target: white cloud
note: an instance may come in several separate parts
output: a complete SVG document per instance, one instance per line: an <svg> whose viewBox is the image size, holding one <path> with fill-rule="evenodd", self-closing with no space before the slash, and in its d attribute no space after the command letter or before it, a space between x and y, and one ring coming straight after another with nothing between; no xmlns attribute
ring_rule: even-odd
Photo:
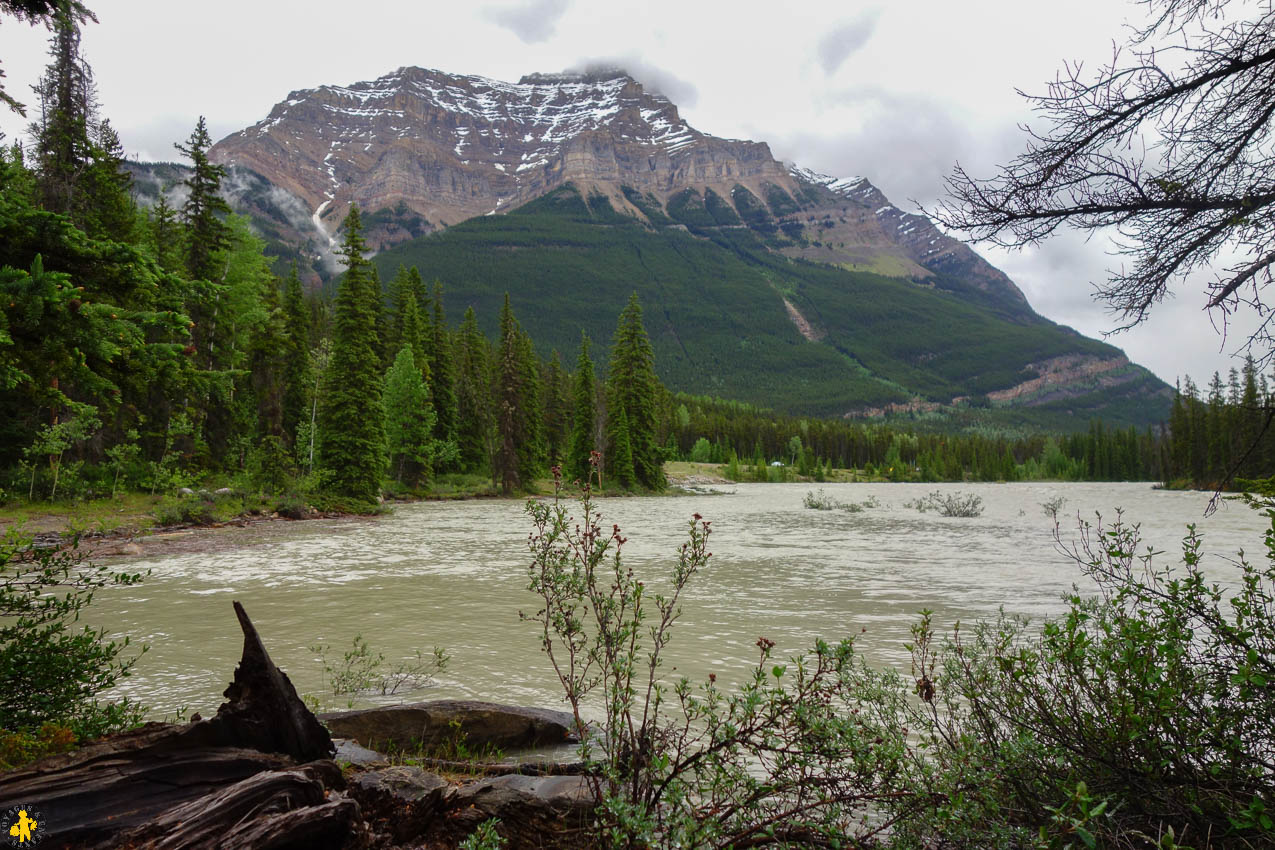
<svg viewBox="0 0 1275 850"><path fill-rule="evenodd" d="M482 13L485 18L513 32L519 39L528 44L534 44L545 41L554 35L559 20L565 13L569 5L569 0L534 0L520 5L484 8Z"/></svg>
<svg viewBox="0 0 1275 850"><path fill-rule="evenodd" d="M824 72L830 76L836 72L849 57L864 47L872 37L880 14L879 10L872 10L855 19L827 32L818 42L817 49Z"/></svg>

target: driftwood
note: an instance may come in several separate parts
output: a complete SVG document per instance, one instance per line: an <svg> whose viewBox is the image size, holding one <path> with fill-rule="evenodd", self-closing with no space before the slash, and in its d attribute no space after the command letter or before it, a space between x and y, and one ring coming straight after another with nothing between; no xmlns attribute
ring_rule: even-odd
<svg viewBox="0 0 1275 850"><path fill-rule="evenodd" d="M186 725L152 724L0 776L0 811L19 805L34 805L42 814L42 847L137 846L172 848L221 847L302 847L340 846L358 814L357 802L325 792L343 786L339 771L330 761L295 769L301 763L330 758L335 751L330 736L303 704L288 678L274 665L240 603L233 604L244 634L243 655L215 717Z"/></svg>
<svg viewBox="0 0 1275 850"><path fill-rule="evenodd" d="M339 767L332 761L320 761L289 770L261 772L199 799L173 807L139 829L118 837L111 845L151 850L267 850L274 848L340 848L359 814L359 804L345 796L326 800L326 789L342 783Z"/></svg>

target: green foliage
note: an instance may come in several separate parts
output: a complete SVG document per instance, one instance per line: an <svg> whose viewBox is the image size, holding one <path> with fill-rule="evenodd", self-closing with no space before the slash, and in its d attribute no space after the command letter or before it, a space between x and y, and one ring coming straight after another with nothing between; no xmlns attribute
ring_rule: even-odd
<svg viewBox="0 0 1275 850"><path fill-rule="evenodd" d="M564 470L567 479L588 484L593 467L591 460L597 451L596 437L597 407L594 367L589 355L590 339L582 332L573 385L573 422L568 453Z"/></svg>
<svg viewBox="0 0 1275 850"><path fill-rule="evenodd" d="M614 847L722 847L772 843L781 846L862 846L880 831L866 816L893 797L890 785L907 752L906 731L890 721L901 700L879 687L866 687L849 674L857 665L852 643L816 644L813 653L783 663L772 657L773 641L758 639L758 662L736 693L723 690L712 677L697 688L684 678L670 684L664 679L663 658L679 616L681 595L693 577L708 565L709 524L694 514L661 594L624 564L621 553L625 540L616 526L607 532L586 488L574 519L561 499L526 506L532 521L530 586L542 607L532 618L574 717L596 805L593 840ZM587 700L606 712L600 723L587 723L581 712Z"/></svg>
<svg viewBox="0 0 1275 850"><path fill-rule="evenodd" d="M135 585L143 578L140 574L114 573L100 565L87 562L77 548L78 540L62 550L33 547L31 540L10 529L0 541L0 729L13 733L36 734L46 722L69 727L79 741L140 724L141 707L129 701L101 702L98 696L128 675L138 656L124 657L131 641L108 639L106 629L77 625L78 618L89 610L95 592L106 587Z"/></svg>
<svg viewBox="0 0 1275 850"><path fill-rule="evenodd" d="M459 850L502 850L506 844L506 840L498 833L499 820L495 818L490 818L480 823L474 832L458 844Z"/></svg>
<svg viewBox="0 0 1275 850"><path fill-rule="evenodd" d="M357 207L352 207L345 224L344 256L348 266L336 298L331 357L324 380L325 391L319 407L317 468L323 473L328 488L335 497L347 500L352 508L367 509L376 503L380 495L380 481L386 465L385 422L375 320L379 311L379 295L372 293Z"/></svg>
<svg viewBox="0 0 1275 850"><path fill-rule="evenodd" d="M1011 386L1026 379L1028 364L1069 353L1114 355L1114 349L1037 318L1012 318L966 296L917 286L911 282L791 260L768 250L751 230L714 226L704 230L707 240L671 229L595 219L572 187L557 190L581 201L571 214L553 212L554 205L528 205L507 216L480 217L378 254L374 261L387 276L401 264L431 269L467 297L488 336L495 336L504 291L543 355L576 347L581 329L594 339L610 337L608 318L635 290L653 320L649 329L658 374L670 389L737 399L786 411L832 416L920 396L940 401ZM1131 365L1129 381L1117 392L1096 388L1088 396L1047 404L1041 412L1017 408L979 412L984 418L1017 417L1036 426L1063 422L1083 428L1090 411L1114 404L1111 417L1141 423L1159 422L1165 411L1144 400L1161 383ZM804 340L788 316L780 294L828 332L818 343Z"/></svg>
<svg viewBox="0 0 1275 850"><path fill-rule="evenodd" d="M391 468L398 482L414 488L430 476L435 418L427 387L415 360L411 347L403 345L386 377L384 399L385 425Z"/></svg>
<svg viewBox="0 0 1275 850"><path fill-rule="evenodd" d="M981 516L984 509L981 497L959 491L946 492L936 490L923 497L903 502L903 506L924 513L932 511L943 517L970 518Z"/></svg>
<svg viewBox="0 0 1275 850"><path fill-rule="evenodd" d="M501 334L493 376L492 400L495 411L496 449L494 453L493 478L507 495L518 489L528 488L542 467L543 450L538 371L529 339L522 332L506 299L501 315Z"/></svg>
<svg viewBox="0 0 1275 850"><path fill-rule="evenodd" d="M295 261L284 284L283 310L286 332L284 343L284 393L282 401L282 429L286 439L293 441L302 423L310 418L315 375L310 351L309 316Z"/></svg>
<svg viewBox="0 0 1275 850"><path fill-rule="evenodd" d="M438 674L445 670L450 659L442 648L435 646L428 656L418 650L411 658L388 667L383 653L374 652L361 634L355 634L349 649L342 652L340 659L331 658L332 646L317 645L309 649L319 655L326 684L333 696L347 696L365 693L375 693L385 697L422 688Z"/></svg>
<svg viewBox="0 0 1275 850"><path fill-rule="evenodd" d="M489 471L494 453L494 413L490 388L492 383L489 344L479 329L473 309L468 308L460 329L457 349L458 357L458 371L455 396L458 420L456 436L461 469L474 474L485 474Z"/></svg>
<svg viewBox="0 0 1275 850"><path fill-rule="evenodd" d="M622 486L629 487L634 483L646 489L656 490L664 488L664 480L656 435L656 396L659 384L654 367L654 354L642 320L642 310L635 292L620 316L613 340L607 371L607 406L609 447L607 455L609 473L621 480Z"/></svg>
<svg viewBox="0 0 1275 850"><path fill-rule="evenodd" d="M1275 709L1271 647L1275 645L1275 510L1266 502L1258 505L1273 524L1266 537L1266 564L1241 562L1237 583L1229 591L1207 581L1201 571L1201 540L1191 527L1184 541L1180 569L1160 567L1152 551L1141 549L1137 528L1119 518L1111 525L1080 523L1078 543L1057 542L1092 582L1096 596L1070 595L1067 612L1036 631L1010 615L967 629L958 628L939 646L928 611L913 629L912 653L920 703L912 703L907 724L921 737L927 757L915 763L908 783L933 790L936 805L903 823L898 847L929 847L939 835L953 846L1008 847L1181 847L1244 848L1266 846L1275 836L1269 813L1275 800L1269 718Z"/></svg>

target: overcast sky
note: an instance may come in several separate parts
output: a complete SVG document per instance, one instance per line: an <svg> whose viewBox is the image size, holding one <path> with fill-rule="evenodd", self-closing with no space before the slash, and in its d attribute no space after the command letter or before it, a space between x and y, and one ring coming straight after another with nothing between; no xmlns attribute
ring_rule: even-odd
<svg viewBox="0 0 1275 850"><path fill-rule="evenodd" d="M406 64L514 81L525 73L560 71L597 63L618 64L677 103L684 118L704 133L769 142L776 156L831 175L867 177L903 209L932 204L942 193L942 180L958 160L976 175L988 175L1022 145L1018 125L1033 120L1015 89L1039 92L1067 59L1094 65L1109 57L1127 22L1141 20L1141 8L1126 0L1074 0L1065 4L1027 0L895 0L891 2L706 2L702 0L561 0L446 2L223 0L212 4L173 0L86 0L101 22L86 28L82 45L97 79L100 101L130 154L145 160L177 158L171 143L185 138L202 113L215 139L256 122L292 90L369 80ZM1015 253L974 246L1016 281L1039 313L1094 337L1112 329L1116 321L1089 297L1093 286L1115 262L1104 240L1067 233L1038 249ZM1215 369L1226 372L1244 335L1233 328L1225 343L1204 311L1203 288L1196 285L1156 308L1149 324L1109 339L1168 382L1188 372L1200 383ZM30 103L30 87L46 63L47 32L0 19L0 55L8 92ZM10 139L23 134L24 120L3 112L0 127Z"/></svg>

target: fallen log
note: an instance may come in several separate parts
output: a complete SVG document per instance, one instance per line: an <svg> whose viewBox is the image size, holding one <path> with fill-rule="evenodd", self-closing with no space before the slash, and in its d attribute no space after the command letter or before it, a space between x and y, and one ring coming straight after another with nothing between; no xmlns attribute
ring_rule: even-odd
<svg viewBox="0 0 1275 850"><path fill-rule="evenodd" d="M293 769L262 772L190 802L173 807L140 828L116 837L109 846L156 850L277 850L284 848L335 850L342 846L361 810L357 802L344 796L327 799L327 789L344 785L339 768L332 761L318 761Z"/></svg>
<svg viewBox="0 0 1275 850"><path fill-rule="evenodd" d="M42 814L40 832L45 847L116 846L124 834L146 835L155 847L231 846L218 839L238 829L256 829L252 839L268 842L279 816L278 837L309 835L311 818L317 834L343 839L348 832L335 826L356 822L358 805L349 799L325 799L326 789L343 787L336 765L291 771L301 763L329 759L335 751L331 738L298 697L288 677L274 665L244 609L237 601L234 606L244 637L243 655L225 695L227 699L213 718L184 725L152 724L0 776L0 812L14 806L34 805ZM177 811L195 812L206 809L228 819L238 810L271 814L256 825L207 817L198 821L215 841L204 846L173 825L175 845L162 843L167 836L150 831L174 822L166 816ZM240 846L301 847L318 846L313 842L244 844ZM138 841L131 839L118 846L136 846ZM235 788L230 798L218 796Z"/></svg>

